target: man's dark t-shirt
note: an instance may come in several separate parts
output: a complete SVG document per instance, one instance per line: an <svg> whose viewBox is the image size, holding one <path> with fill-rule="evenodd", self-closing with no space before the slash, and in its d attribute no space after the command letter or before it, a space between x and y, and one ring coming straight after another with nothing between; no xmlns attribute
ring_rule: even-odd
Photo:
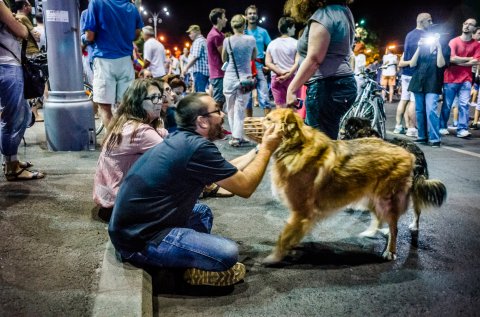
<svg viewBox="0 0 480 317"><path fill-rule="evenodd" d="M404 45L404 61L410 61L415 53L416 49L417 49L420 38L425 37L427 36L427 32L423 30L417 29L413 30L407 34ZM415 70L416 69L409 67L411 66L405 66L407 67L403 67L403 75L412 76Z"/></svg>
<svg viewBox="0 0 480 317"><path fill-rule="evenodd" d="M109 234L113 244L118 250L133 252L140 251L150 242L158 245L173 227L185 227L194 206L205 185L227 178L235 174L237 170L234 166L224 159L215 144L194 132L179 129L168 137L163 142L149 150L140 157L131 168L119 189L109 226Z"/></svg>

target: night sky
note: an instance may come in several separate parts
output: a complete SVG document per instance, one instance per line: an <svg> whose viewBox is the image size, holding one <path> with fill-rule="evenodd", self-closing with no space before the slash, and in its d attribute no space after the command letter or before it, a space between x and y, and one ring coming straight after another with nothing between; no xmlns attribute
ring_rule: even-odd
<svg viewBox="0 0 480 317"><path fill-rule="evenodd" d="M366 28L374 31L379 35L380 45L392 43L402 44L406 34L416 26L416 16L422 12L431 12L434 23L438 23L443 32L450 34L445 36L453 38L461 33L461 24L467 17L475 17L480 20L480 0L383 0L356 0L350 7L357 22L364 17L366 21ZM163 1L153 0L143 0L143 6L150 11L160 11L165 5L171 13L170 17L162 17L164 22L158 26L158 32L167 36L167 46L177 45L182 46L185 41L189 40L185 32L190 24L199 24L205 37L212 26L207 18L211 9L217 7L226 8L228 20L237 13L243 13L246 7L251 4L256 4L259 10L259 16L266 16L266 21L262 26L268 30L272 39L278 36L276 24L282 13L284 1L272 0L260 0L256 2L251 0L211 0L207 1L197 0L167 0ZM81 6L85 6L85 0L81 2ZM381 5L375 4L382 1Z"/></svg>

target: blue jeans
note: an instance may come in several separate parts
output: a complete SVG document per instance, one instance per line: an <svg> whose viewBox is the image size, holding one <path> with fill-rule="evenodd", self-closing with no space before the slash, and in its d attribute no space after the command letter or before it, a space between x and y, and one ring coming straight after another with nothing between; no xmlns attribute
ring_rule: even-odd
<svg viewBox="0 0 480 317"><path fill-rule="evenodd" d="M331 77L317 80L308 85L306 96L306 124L325 133L332 139L337 139L339 130L339 125L341 117L348 111L355 100L357 93L357 89L356 82L353 75L341 77Z"/></svg>
<svg viewBox="0 0 480 317"><path fill-rule="evenodd" d="M1 114L0 129L0 152L5 156L12 156L17 154L19 145L23 137L28 124L31 119L31 112L28 104L23 95L23 91L24 83L22 67L11 65L0 65L0 110Z"/></svg>
<svg viewBox="0 0 480 317"><path fill-rule="evenodd" d="M440 127L440 118L438 114L438 105L439 95L434 93L414 93L415 99L416 118L417 122L418 134L418 140L427 140L432 143L433 142L440 142L441 138L439 131Z"/></svg>
<svg viewBox="0 0 480 317"><path fill-rule="evenodd" d="M269 90L267 80L263 72L263 64L256 62L257 74L256 78L257 84L256 82L257 95L259 106L263 109L271 109L272 107L269 96ZM250 94L250 98L247 105L247 108L250 109L252 108L252 94Z"/></svg>
<svg viewBox="0 0 480 317"><path fill-rule="evenodd" d="M445 83L443 87L444 91L445 100L443 104L441 112L440 125L440 129L446 129L448 121L450 117L450 113L455 97L458 96L458 109L459 113L458 120L457 133L463 130L468 130L469 113L468 102L470 98L471 86L472 86L471 82L465 82L463 83Z"/></svg>
<svg viewBox="0 0 480 317"><path fill-rule="evenodd" d="M205 93L205 92L208 87L209 81L209 77L199 72L195 72L193 73L194 81L194 86L195 92L200 92Z"/></svg>
<svg viewBox="0 0 480 317"><path fill-rule="evenodd" d="M238 260L238 247L236 243L228 239L215 235L210 234L213 221L213 215L210 208L206 205L197 203L194 208L186 228L173 228L163 240L160 244L148 243L145 249L140 252L124 252L120 251L122 258L136 265L141 266L149 265L151 266L171 268L197 268L210 271L224 271L232 267Z"/></svg>

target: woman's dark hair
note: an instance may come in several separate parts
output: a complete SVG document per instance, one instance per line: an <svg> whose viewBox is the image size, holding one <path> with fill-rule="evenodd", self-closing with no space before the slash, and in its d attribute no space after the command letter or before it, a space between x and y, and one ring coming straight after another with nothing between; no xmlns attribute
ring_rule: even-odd
<svg viewBox="0 0 480 317"><path fill-rule="evenodd" d="M124 125L131 120L134 125L134 131L132 134L131 140L133 141L136 135L136 128L142 123L149 124L156 129L163 126L163 120L156 119L150 124L147 111L143 107L143 103L148 94L148 88L153 85L159 89L161 94L163 94L163 85L156 81L151 79L135 79L127 89L124 94L120 105L116 113L109 126L109 133L106 137L104 143L107 147L107 152L120 144L122 140L122 133Z"/></svg>
<svg viewBox="0 0 480 317"><path fill-rule="evenodd" d="M188 95L184 98L179 101L176 107L175 117L177 125L180 128L193 131L196 129L196 121L198 116L201 116L207 112L208 112L208 106L200 99L203 97L209 95L205 93L193 93Z"/></svg>
<svg viewBox="0 0 480 317"><path fill-rule="evenodd" d="M293 18L289 17L281 17L278 22L278 29L281 34L288 34L288 29L295 25L295 21Z"/></svg>
<svg viewBox="0 0 480 317"><path fill-rule="evenodd" d="M173 78L169 83L170 87L173 89L179 87L183 87L185 93L187 89L185 82L179 78Z"/></svg>

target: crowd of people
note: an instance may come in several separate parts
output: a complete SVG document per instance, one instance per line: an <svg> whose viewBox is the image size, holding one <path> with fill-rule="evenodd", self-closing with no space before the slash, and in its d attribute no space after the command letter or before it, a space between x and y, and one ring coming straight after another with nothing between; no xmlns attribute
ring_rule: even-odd
<svg viewBox="0 0 480 317"><path fill-rule="evenodd" d="M287 16L278 20L279 37L272 41L267 30L259 26L258 10L255 5L248 6L243 14L234 14L229 22L233 33L227 36L224 32L228 22L226 9L212 9L209 16L212 27L205 39L199 25L191 24L186 31L193 45L178 59L167 51L151 26L145 26L137 9L131 1L91 0L80 18L85 79L92 83L94 100L106 130L94 178L93 199L109 222L109 234L113 244L124 260L139 266L185 268L185 281L194 285L231 285L243 279L246 267L238 261L238 248L235 242L211 233L213 214L210 208L198 200L204 191L249 197L260 183L270 158L282 138L281 129L272 127L266 131L260 144L245 154L229 162L225 160L213 141L224 139L226 131L223 126L226 114L231 132L229 143L234 148L249 143L243 130L245 117L253 116L252 89L256 90L259 104L266 116L271 109L297 105L301 90L305 90L305 122L333 139L337 138L341 118L353 104L363 85L361 73L367 68L382 69L380 81L388 93L383 96L391 103L398 68L402 68L400 101L397 108L395 133L405 133L420 142L439 147L442 135L447 135L451 108L455 103L458 110L457 137L469 137L469 100L475 78L479 78L480 34L476 19L470 18L463 23L462 34L447 43L440 37L429 38L432 19L429 13L418 14L416 28L405 37L404 52L400 59L388 49L382 60L367 65L364 46L355 44L355 21L347 0L330 4L325 1L286 0L284 10ZM23 95L23 77L21 67L14 55L20 56L19 38L28 40L27 54L36 54L42 37L25 14L31 7L29 1L17 1L15 18L4 2L0 0L0 41L12 51L0 46L1 148L6 180L42 179L43 173L31 170L32 163L20 161L17 155L19 145L31 116L31 110ZM476 94L473 101L478 105L471 128L478 128L480 105ZM294 38L298 24L306 25L298 40ZM133 43L141 35L144 41L141 51ZM439 100L443 93L443 103L440 110Z"/></svg>

